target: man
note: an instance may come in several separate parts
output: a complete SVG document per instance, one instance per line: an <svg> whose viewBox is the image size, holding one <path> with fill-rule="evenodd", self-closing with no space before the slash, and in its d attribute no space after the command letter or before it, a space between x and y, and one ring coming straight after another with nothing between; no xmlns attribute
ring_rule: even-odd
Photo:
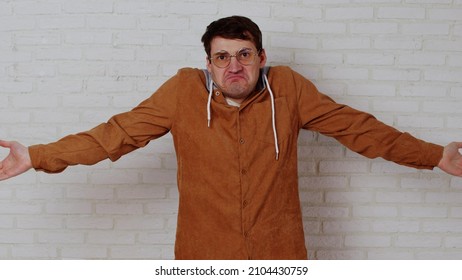
<svg viewBox="0 0 462 280"><path fill-rule="evenodd" d="M462 156L459 152L462 143L452 143L445 147L422 141L377 121L373 116L336 103L328 97L318 92L312 83L287 67L265 67L267 58L262 45L261 33L257 25L245 17L234 16L218 20L210 24L202 38L207 56L207 70L182 69L159 88L157 92L131 111L114 116L107 122L89 131L69 136L49 145L36 145L27 148L16 142L0 141L0 145L10 149L10 153L0 164L0 180L20 174L32 168L49 172L60 172L70 165L81 164L94 164L106 158L116 160L126 153L147 145L149 141L172 132L178 163L178 187L180 195L175 254L176 259L307 259L298 192L297 159L297 137L300 129L310 129L333 137L352 150L371 158L380 157L411 167L431 169L437 166L450 174L462 176Z"/></svg>

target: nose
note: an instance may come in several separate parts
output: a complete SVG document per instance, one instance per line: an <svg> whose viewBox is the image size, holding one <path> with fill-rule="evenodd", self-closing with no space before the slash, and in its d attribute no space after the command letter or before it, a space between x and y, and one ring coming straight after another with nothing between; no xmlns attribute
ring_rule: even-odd
<svg viewBox="0 0 462 280"><path fill-rule="evenodd" d="M236 56L231 56L230 60L230 64L228 66L228 70L232 72L236 72L241 70L243 66L242 65L237 59Z"/></svg>

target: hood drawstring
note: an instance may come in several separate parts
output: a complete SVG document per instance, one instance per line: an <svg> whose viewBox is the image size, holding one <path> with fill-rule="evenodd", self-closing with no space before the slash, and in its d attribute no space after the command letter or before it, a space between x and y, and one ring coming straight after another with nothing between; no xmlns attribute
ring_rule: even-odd
<svg viewBox="0 0 462 280"><path fill-rule="evenodd" d="M211 117L211 103L213 91L213 81L214 80L210 79L209 86L209 92L207 106L207 126L210 127Z"/></svg>
<svg viewBox="0 0 462 280"><path fill-rule="evenodd" d="M266 74L265 73L261 76L263 76L264 83L268 89L270 95L271 105L271 109L272 127L275 145L276 160L280 159L279 158L279 152L278 139L276 125L275 99L272 91ZM211 119L211 104L213 92L213 87L214 83L212 79L210 77L209 82L209 92L207 104L207 126L210 127Z"/></svg>
<svg viewBox="0 0 462 280"><path fill-rule="evenodd" d="M275 144L276 160L278 160L279 156L279 152L278 141L276 125L275 114L276 114L275 109L275 105L274 96L269 83L268 79L265 73L263 76L271 98L272 119L272 124L274 140Z"/></svg>

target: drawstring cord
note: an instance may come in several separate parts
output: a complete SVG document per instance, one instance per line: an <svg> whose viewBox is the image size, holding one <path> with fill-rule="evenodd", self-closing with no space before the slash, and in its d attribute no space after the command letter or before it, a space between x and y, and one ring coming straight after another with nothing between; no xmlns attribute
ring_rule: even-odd
<svg viewBox="0 0 462 280"><path fill-rule="evenodd" d="M275 112L274 95L269 84L268 78L267 78L266 74L263 76L269 92L270 94L271 99L272 119L272 124L274 140L275 144L276 160L280 159L279 158L279 152L278 141L276 125L275 116Z"/></svg>
<svg viewBox="0 0 462 280"><path fill-rule="evenodd" d="M214 80L210 79L209 88L209 93L207 105L207 126L210 127L211 117L211 104L213 89L213 81Z"/></svg>

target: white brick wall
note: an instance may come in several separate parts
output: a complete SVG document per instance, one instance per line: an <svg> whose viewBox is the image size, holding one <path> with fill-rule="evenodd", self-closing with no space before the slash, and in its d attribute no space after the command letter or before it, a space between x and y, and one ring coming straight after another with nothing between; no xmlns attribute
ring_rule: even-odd
<svg viewBox="0 0 462 280"><path fill-rule="evenodd" d="M131 108L147 97L165 80L183 66L204 67L204 54L199 40L206 25L219 17L240 13L253 18L264 31L264 42L271 65L284 64L292 67L313 80L319 88L343 103L371 112L384 121L424 139L441 144L462 138L462 51L462 0L381 1L367 0L289 0L229 1L191 0L187 1L111 0L96 1L82 0L0 1L0 138L20 140L27 145L52 141L67 134L90 128L114 114ZM173 259L177 201L175 158L170 136L166 136L114 163L104 161L92 167L78 166L58 175L31 172L0 184L0 259L141 259ZM376 159L369 160L356 155L329 138L309 132L302 132L300 139L300 189L308 250L312 259L462 259L462 181L439 172L418 171ZM6 156L6 150L0 150L0 157Z"/></svg>

